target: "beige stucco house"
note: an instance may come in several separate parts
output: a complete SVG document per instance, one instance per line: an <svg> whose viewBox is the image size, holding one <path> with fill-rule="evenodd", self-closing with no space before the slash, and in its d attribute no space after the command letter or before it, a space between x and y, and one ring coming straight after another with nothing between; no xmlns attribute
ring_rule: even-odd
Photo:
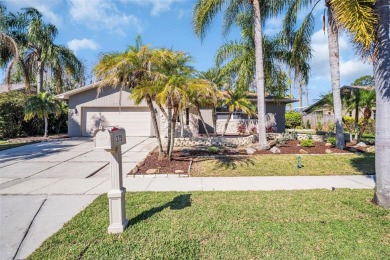
<svg viewBox="0 0 390 260"><path fill-rule="evenodd" d="M136 106L133 100L129 99L130 93L130 89L124 89L108 87L104 87L99 90L97 82L86 86L63 93L57 96L58 99L67 101L69 106L68 123L68 135L72 137L85 136L92 136L95 130L100 126L119 126L124 127L128 136L145 136L149 137L157 135L153 126L151 114L145 101ZM268 121L275 132L284 132L285 128L284 122L285 106L288 103L295 102L295 100L285 99L276 99L269 96L266 100L266 106ZM179 122L177 128L178 137L182 131L185 137L197 136L205 132L204 128L195 109L191 108L187 108L183 113L179 120L184 122ZM232 118L229 124L227 134L236 134L238 124L243 122L249 125L257 125L257 119L244 118L242 114L238 112L233 114ZM155 105L155 109L158 115L158 126L163 137L166 136L168 123L162 112ZM212 110L204 107L201 112L210 133L214 132L212 121ZM221 108L217 115L217 133L221 133L226 120L227 113ZM253 102L256 100L252 96Z"/></svg>

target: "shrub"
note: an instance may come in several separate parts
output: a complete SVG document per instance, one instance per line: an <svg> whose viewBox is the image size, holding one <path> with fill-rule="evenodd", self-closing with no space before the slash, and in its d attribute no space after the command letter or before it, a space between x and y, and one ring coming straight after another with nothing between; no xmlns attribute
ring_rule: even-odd
<svg viewBox="0 0 390 260"><path fill-rule="evenodd" d="M309 119L307 119L306 124L306 129L311 129L311 124Z"/></svg>
<svg viewBox="0 0 390 260"><path fill-rule="evenodd" d="M240 123L237 128L237 132L240 134L245 134L246 132L247 127L246 126L244 123Z"/></svg>
<svg viewBox="0 0 390 260"><path fill-rule="evenodd" d="M318 121L315 126L315 130L318 131L322 131L322 127L323 127L322 123L319 121Z"/></svg>
<svg viewBox="0 0 390 260"><path fill-rule="evenodd" d="M291 111L287 111L285 114L285 124L286 128L296 128L296 127L301 125L302 124L301 115L299 112Z"/></svg>
<svg viewBox="0 0 390 260"><path fill-rule="evenodd" d="M314 147L315 145L315 144L314 140L310 139L306 139L308 140L302 140L300 143L301 146L306 147Z"/></svg>
<svg viewBox="0 0 390 260"><path fill-rule="evenodd" d="M334 137L329 137L327 140L328 143L332 144L332 146L335 146L336 144L336 138Z"/></svg>
<svg viewBox="0 0 390 260"><path fill-rule="evenodd" d="M258 127L254 126L252 127L251 127L249 131L251 135L252 134L256 134L257 132L257 128Z"/></svg>
<svg viewBox="0 0 390 260"><path fill-rule="evenodd" d="M215 154L219 152L219 148L218 147L210 146L212 147L208 147L208 152L213 153Z"/></svg>
<svg viewBox="0 0 390 260"><path fill-rule="evenodd" d="M296 126L295 129L300 130L304 129L303 128L302 126Z"/></svg>

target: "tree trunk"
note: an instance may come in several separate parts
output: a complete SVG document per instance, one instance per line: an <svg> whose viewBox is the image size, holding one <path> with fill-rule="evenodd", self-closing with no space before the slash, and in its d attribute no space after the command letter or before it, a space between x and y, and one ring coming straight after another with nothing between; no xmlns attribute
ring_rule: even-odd
<svg viewBox="0 0 390 260"><path fill-rule="evenodd" d="M44 137L47 137L48 135L48 118L46 117L44 117Z"/></svg>
<svg viewBox="0 0 390 260"><path fill-rule="evenodd" d="M38 67L37 84L37 94L41 92L42 92L43 88L43 79L44 69L44 65L42 61L39 61L38 63Z"/></svg>
<svg viewBox="0 0 390 260"><path fill-rule="evenodd" d="M155 110L153 106L153 103L150 95L147 94L145 97L147 103L152 116L152 120L158 142L159 148L159 155L158 159L161 160L163 157L164 159L164 153L161 138L159 129L157 121L157 116Z"/></svg>
<svg viewBox="0 0 390 260"><path fill-rule="evenodd" d="M181 138L185 137L184 136L184 122L183 111L181 111L179 112L180 116L180 121L181 131L180 135L181 133Z"/></svg>
<svg viewBox="0 0 390 260"><path fill-rule="evenodd" d="M233 113L234 112L229 112L227 120L224 127L224 132L223 130L222 136L224 136L227 130L228 125L230 121L231 117Z"/></svg>
<svg viewBox="0 0 390 260"><path fill-rule="evenodd" d="M170 161L172 160L173 151L175 138L176 132L176 121L178 114L178 109L179 108L175 107L173 109L172 123L171 134L171 140L169 152L168 156Z"/></svg>
<svg viewBox="0 0 390 260"><path fill-rule="evenodd" d="M213 105L212 110L212 118L213 122L214 134L212 135L216 136L217 134L217 118L216 109Z"/></svg>
<svg viewBox="0 0 390 260"><path fill-rule="evenodd" d="M299 84L299 95L300 109L302 109L303 105L303 90L302 81L300 81Z"/></svg>
<svg viewBox="0 0 390 260"><path fill-rule="evenodd" d="M168 116L167 120L168 124L167 143L167 153L169 153L171 141L171 138L172 134L171 136L172 120L172 108L170 103L171 103L169 99L168 101L168 113L167 117Z"/></svg>
<svg viewBox="0 0 390 260"><path fill-rule="evenodd" d="M374 73L376 92L376 143L375 166L376 177L375 200L379 205L385 208L390 208L390 152L390 129L389 125L390 119L390 38L389 40L390 32L389 28L390 26L390 17L389 0L377 0L375 6L376 11L378 15L377 40L376 46L377 50L377 55L374 61Z"/></svg>
<svg viewBox="0 0 390 260"><path fill-rule="evenodd" d="M336 146L340 149L344 149L345 145L343 129L342 116L342 106L340 90L340 78L339 55L338 33L338 29L333 18L333 13L332 9L328 5L328 27L327 25L328 37L329 58L330 66L331 80L333 96L334 107L336 130Z"/></svg>
<svg viewBox="0 0 390 260"><path fill-rule="evenodd" d="M359 124L359 109L360 97L359 90L355 90L355 116L354 120L355 128L355 139L357 143L360 142Z"/></svg>
<svg viewBox="0 0 390 260"><path fill-rule="evenodd" d="M157 103L157 105L165 117L167 120L168 118L168 117L167 113L161 104Z"/></svg>
<svg viewBox="0 0 390 260"><path fill-rule="evenodd" d="M258 117L259 148L260 150L264 150L268 148L268 145L266 135L266 121L265 96L264 70L263 59L262 33L261 20L261 14L260 10L259 1L253 0L254 16L255 43L256 70L256 79L257 95Z"/></svg>
<svg viewBox="0 0 390 260"><path fill-rule="evenodd" d="M202 123L206 133L207 137L210 138L207 128L206 124L205 123L199 107L199 104L196 104L196 108L199 115L199 117Z"/></svg>

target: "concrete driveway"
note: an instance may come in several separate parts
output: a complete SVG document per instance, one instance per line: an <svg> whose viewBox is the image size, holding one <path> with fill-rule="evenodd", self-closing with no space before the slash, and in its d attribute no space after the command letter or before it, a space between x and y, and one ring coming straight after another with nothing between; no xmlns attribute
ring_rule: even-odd
<svg viewBox="0 0 390 260"><path fill-rule="evenodd" d="M80 138L53 142L43 142L24 146L0 152L0 259L23 259L36 249L43 241L62 227L62 225L87 206L100 194L107 192L109 188L109 156L104 150L94 150L92 139ZM155 139L143 137L127 137L127 143L122 146L124 178L136 164L145 158L151 150L155 148L157 143Z"/></svg>

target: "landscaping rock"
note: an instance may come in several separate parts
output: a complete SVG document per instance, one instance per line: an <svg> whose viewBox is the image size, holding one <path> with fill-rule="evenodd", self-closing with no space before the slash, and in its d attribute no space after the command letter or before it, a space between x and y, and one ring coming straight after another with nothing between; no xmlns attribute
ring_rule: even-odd
<svg viewBox="0 0 390 260"><path fill-rule="evenodd" d="M138 172L138 170L139 170L137 166L131 170L131 174L134 174Z"/></svg>
<svg viewBox="0 0 390 260"><path fill-rule="evenodd" d="M331 147L334 146L330 143L326 143L325 146L327 147Z"/></svg>
<svg viewBox="0 0 390 260"><path fill-rule="evenodd" d="M363 142L359 142L359 143L354 146L354 147L358 148L359 147L367 147L367 145Z"/></svg>
<svg viewBox="0 0 390 260"><path fill-rule="evenodd" d="M270 148L276 145L277 141L276 143L276 140L272 140L268 142L268 145Z"/></svg>
<svg viewBox="0 0 390 260"><path fill-rule="evenodd" d="M299 152L301 154L308 154L308 152L306 150L302 149L300 149Z"/></svg>
<svg viewBox="0 0 390 260"><path fill-rule="evenodd" d="M373 153L375 152L375 146L370 146L372 147L367 147L366 152Z"/></svg>
<svg viewBox="0 0 390 260"><path fill-rule="evenodd" d="M175 170L175 174L184 174L184 171L182 170Z"/></svg>
<svg viewBox="0 0 390 260"><path fill-rule="evenodd" d="M158 173L158 169L148 169L146 172L146 174L153 174Z"/></svg>
<svg viewBox="0 0 390 260"><path fill-rule="evenodd" d="M281 153L281 150L280 149L276 147L272 147L270 150L271 152L275 154L276 153Z"/></svg>
<svg viewBox="0 0 390 260"><path fill-rule="evenodd" d="M354 148L349 148L348 150L351 152L357 152L358 150Z"/></svg>
<svg viewBox="0 0 390 260"><path fill-rule="evenodd" d="M237 149L230 149L226 152L229 154L239 154L239 150Z"/></svg>
<svg viewBox="0 0 390 260"><path fill-rule="evenodd" d="M142 161L138 163L137 166L138 167L140 167L144 165L145 163L146 162Z"/></svg>
<svg viewBox="0 0 390 260"><path fill-rule="evenodd" d="M253 155L256 151L257 150L251 147L247 147L249 148L246 148L246 153L249 155Z"/></svg>
<svg viewBox="0 0 390 260"><path fill-rule="evenodd" d="M331 149L327 149L326 148L325 153L330 154L334 153L333 152Z"/></svg>

